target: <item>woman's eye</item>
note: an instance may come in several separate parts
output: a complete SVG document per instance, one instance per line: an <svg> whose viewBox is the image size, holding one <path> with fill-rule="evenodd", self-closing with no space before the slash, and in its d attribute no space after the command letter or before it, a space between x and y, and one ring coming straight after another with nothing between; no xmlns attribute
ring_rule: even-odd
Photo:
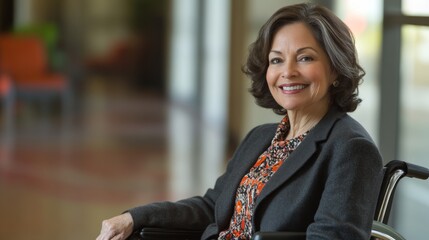
<svg viewBox="0 0 429 240"><path fill-rule="evenodd" d="M277 64L281 62L281 59L277 58L274 58L270 60L270 63L273 64Z"/></svg>
<svg viewBox="0 0 429 240"><path fill-rule="evenodd" d="M308 56L304 56L304 57L299 58L299 61L304 62L308 62L313 61L313 58Z"/></svg>

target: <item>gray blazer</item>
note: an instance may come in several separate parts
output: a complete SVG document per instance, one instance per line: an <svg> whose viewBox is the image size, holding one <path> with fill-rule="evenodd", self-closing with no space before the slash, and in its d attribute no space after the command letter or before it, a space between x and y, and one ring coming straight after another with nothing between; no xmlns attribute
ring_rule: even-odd
<svg viewBox="0 0 429 240"><path fill-rule="evenodd" d="M332 108L326 115L309 133L304 140L282 165L265 186L257 199L253 221L254 231L298 231L307 232L307 239L369 239L371 226L382 177L382 161L378 149L362 126L348 115ZM213 189L209 189L203 197L199 196L176 202L163 202L146 205L129 210L133 218L135 230L145 226L205 230L202 239L215 238L220 231L227 229L233 213L236 190L242 178L250 169L258 158L269 146L274 135L278 124L266 124L254 128L241 143L228 164L226 172L218 178Z"/></svg>

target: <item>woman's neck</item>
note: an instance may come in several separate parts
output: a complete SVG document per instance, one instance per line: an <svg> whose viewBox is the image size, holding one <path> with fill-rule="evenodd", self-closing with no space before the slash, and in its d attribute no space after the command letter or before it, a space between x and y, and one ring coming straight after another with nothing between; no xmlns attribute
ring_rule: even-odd
<svg viewBox="0 0 429 240"><path fill-rule="evenodd" d="M313 128L324 116L327 113L329 106L323 108L313 109L311 111L293 110L288 110L287 112L289 120L290 125L290 129L286 139L290 139L295 138L307 132Z"/></svg>

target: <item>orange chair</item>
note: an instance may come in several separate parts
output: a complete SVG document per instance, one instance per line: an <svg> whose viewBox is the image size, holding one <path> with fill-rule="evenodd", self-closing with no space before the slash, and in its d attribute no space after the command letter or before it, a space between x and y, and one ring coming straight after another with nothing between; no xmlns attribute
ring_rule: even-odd
<svg viewBox="0 0 429 240"><path fill-rule="evenodd" d="M62 101L64 117L69 117L71 104L71 92L67 78L63 75L58 73L54 73L50 71L46 52L43 43L39 38L30 36L18 36L11 34L2 34L0 37L0 71L4 76L8 76L11 80L10 87L14 90L13 94L9 95L9 105L14 102L18 98L33 100L43 99L42 103L47 104L46 99L51 100L55 97L61 97ZM2 95L7 93L7 87L3 87ZM8 115L13 115L13 110L8 110ZM12 117L6 115L6 119Z"/></svg>

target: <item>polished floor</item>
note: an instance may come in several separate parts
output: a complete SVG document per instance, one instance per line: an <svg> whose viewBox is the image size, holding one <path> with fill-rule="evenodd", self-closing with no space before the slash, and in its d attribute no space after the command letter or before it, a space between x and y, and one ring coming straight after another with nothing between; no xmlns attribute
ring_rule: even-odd
<svg viewBox="0 0 429 240"><path fill-rule="evenodd" d="M0 239L22 240L27 239L94 239L98 234L102 220L120 213L133 206L159 200L170 199L169 187L170 175L168 166L166 100L153 92L135 92L123 84L108 82L97 78L86 80L85 86L79 94L78 105L75 109L72 120L65 127L59 112L39 112L36 106L23 104L18 107L13 134L7 136L3 130L0 151Z"/></svg>

